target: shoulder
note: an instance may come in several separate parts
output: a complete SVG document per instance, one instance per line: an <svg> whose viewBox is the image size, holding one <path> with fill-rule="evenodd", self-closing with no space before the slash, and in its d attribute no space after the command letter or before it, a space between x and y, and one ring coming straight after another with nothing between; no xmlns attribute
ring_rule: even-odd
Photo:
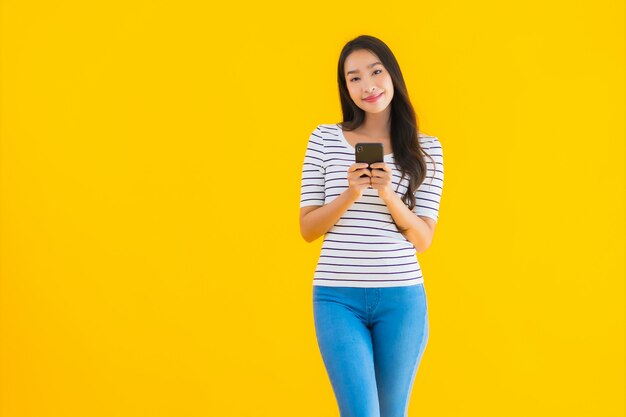
<svg viewBox="0 0 626 417"><path fill-rule="evenodd" d="M430 135L420 132L418 136L420 147L427 153L432 156L442 156L442 146L437 136Z"/></svg>
<svg viewBox="0 0 626 417"><path fill-rule="evenodd" d="M337 140L341 132L341 128L336 124L326 123L318 124L312 132L311 131L309 142L313 142L322 146L328 141L332 142Z"/></svg>
<svg viewBox="0 0 626 417"><path fill-rule="evenodd" d="M334 137L338 136L340 133L341 128L338 124L328 123L318 124L314 131L316 133L323 136Z"/></svg>
<svg viewBox="0 0 626 417"><path fill-rule="evenodd" d="M440 146L439 140L438 137L421 132L418 132L418 137L420 144L428 145L428 144Z"/></svg>

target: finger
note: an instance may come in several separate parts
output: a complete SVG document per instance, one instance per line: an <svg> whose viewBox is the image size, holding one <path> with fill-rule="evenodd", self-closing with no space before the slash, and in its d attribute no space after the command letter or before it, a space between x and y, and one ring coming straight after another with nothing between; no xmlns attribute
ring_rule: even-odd
<svg viewBox="0 0 626 417"><path fill-rule="evenodd" d="M352 172L348 172L347 179L350 180L358 179L362 177L371 177L371 173L370 170L366 169L360 169Z"/></svg>
<svg viewBox="0 0 626 417"><path fill-rule="evenodd" d="M374 185L374 183L379 184L387 186L390 182L383 178L377 177L373 177L371 181Z"/></svg>
<svg viewBox="0 0 626 417"><path fill-rule="evenodd" d="M372 174L373 176L386 178L389 177L390 179L390 175L389 173L384 171L379 168L372 170Z"/></svg>
<svg viewBox="0 0 626 417"><path fill-rule="evenodd" d="M368 167L369 164L365 163L355 163L350 166L348 170L351 171L355 171L355 170L364 168Z"/></svg>
<svg viewBox="0 0 626 417"><path fill-rule="evenodd" d="M386 163L382 162L378 162L371 165L372 168L376 168L382 170L386 172L391 172L391 169Z"/></svg>
<svg viewBox="0 0 626 417"><path fill-rule="evenodd" d="M357 181L363 178L367 180L368 181L370 180L371 176L367 170L366 171L358 170L360 171L355 171L352 173L348 175L347 179L350 181Z"/></svg>

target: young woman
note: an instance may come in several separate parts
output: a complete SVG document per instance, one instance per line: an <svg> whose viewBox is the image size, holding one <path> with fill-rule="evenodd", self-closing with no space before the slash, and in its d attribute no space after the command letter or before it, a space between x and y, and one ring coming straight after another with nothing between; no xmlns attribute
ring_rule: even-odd
<svg viewBox="0 0 626 417"><path fill-rule="evenodd" d="M313 309L317 341L342 417L406 417L414 379L428 339L428 311L423 275L415 253L423 253L431 244L437 220L443 183L443 154L438 138L419 132L417 121L398 63L387 45L375 37L363 35L348 42L341 52L338 65L338 82L344 122L337 124L320 124L310 135L302 170L300 209L300 227L303 238L309 243L325 235L313 280ZM355 163L355 145L361 142L379 142L383 144L384 162L371 164Z"/></svg>

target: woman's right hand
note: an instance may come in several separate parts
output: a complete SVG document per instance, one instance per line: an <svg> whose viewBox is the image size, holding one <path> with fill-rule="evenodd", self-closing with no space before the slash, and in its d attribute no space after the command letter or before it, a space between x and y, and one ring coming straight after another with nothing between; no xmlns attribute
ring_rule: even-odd
<svg viewBox="0 0 626 417"><path fill-rule="evenodd" d="M371 183L371 170L367 168L370 165L366 163L355 163L350 166L347 171L347 178L349 185L348 189L355 199L360 198L364 190L370 187ZM365 173L365 177L361 178Z"/></svg>

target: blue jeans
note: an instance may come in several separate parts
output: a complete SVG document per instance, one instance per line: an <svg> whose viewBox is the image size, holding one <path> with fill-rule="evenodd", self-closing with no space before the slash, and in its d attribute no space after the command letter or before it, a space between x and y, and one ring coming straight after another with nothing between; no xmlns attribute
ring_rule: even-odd
<svg viewBox="0 0 626 417"><path fill-rule="evenodd" d="M428 312L424 283L409 286L372 288L313 286L313 303L315 330L318 344L338 405L341 417L406 417L414 379L428 339Z"/></svg>

